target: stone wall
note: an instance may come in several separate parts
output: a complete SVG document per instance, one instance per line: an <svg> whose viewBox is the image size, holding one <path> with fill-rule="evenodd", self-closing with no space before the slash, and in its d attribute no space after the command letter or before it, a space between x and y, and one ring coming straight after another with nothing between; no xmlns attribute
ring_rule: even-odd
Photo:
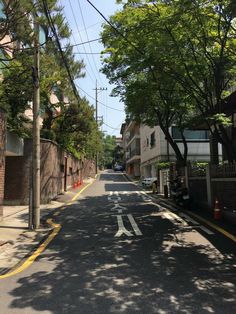
<svg viewBox="0 0 236 314"><path fill-rule="evenodd" d="M95 170L93 163L89 162L89 166L83 171L83 163L66 152L53 142L48 140L41 140L41 203L47 203L59 194L74 186L84 178L94 174ZM5 192L4 203L10 205L19 204L23 205L29 203L29 194L32 175L31 176L32 171L31 167L32 163L32 141L28 139L24 144L24 156L20 157L14 157L10 156L6 158Z"/></svg>
<svg viewBox="0 0 236 314"><path fill-rule="evenodd" d="M0 220L2 220L3 214L3 208L4 190L4 186L5 168L5 154L6 134L6 119L5 112L0 109Z"/></svg>

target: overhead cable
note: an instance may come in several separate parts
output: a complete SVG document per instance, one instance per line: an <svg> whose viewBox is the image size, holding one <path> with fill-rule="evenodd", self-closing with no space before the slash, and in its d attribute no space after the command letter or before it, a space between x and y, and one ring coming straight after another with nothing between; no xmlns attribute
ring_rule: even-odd
<svg viewBox="0 0 236 314"><path fill-rule="evenodd" d="M48 21L51 29L55 37L58 48L63 62L67 71L72 88L76 98L77 98L78 102L80 101L80 97L76 88L71 72L66 58L65 59L64 53L61 46L56 30L48 8L46 0L43 0L43 5L45 14Z"/></svg>
<svg viewBox="0 0 236 314"><path fill-rule="evenodd" d="M119 111L119 112L123 112L123 110L117 109L109 106L97 100L98 103L112 110ZM76 85L79 89L87 95L87 96L96 101L96 99L92 96L89 94L83 89L77 85Z"/></svg>
<svg viewBox="0 0 236 314"><path fill-rule="evenodd" d="M87 39L89 42L89 38L85 22L82 10L80 3L80 0L77 0L80 12L82 19L83 24ZM98 74L98 77L101 83L102 83L102 80L98 69L93 55L90 43L88 43L90 52L91 53L94 66Z"/></svg>

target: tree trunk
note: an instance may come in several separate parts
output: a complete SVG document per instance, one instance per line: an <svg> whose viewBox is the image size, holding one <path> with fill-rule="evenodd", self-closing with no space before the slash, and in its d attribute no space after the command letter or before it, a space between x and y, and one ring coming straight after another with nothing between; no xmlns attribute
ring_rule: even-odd
<svg viewBox="0 0 236 314"><path fill-rule="evenodd" d="M161 128L164 134L166 139L170 145L173 149L175 153L177 161L177 165L181 166L185 166L186 164L186 162L187 156L184 157L180 151L180 150L177 144L173 139L170 133L169 134L169 129L166 128L160 125Z"/></svg>
<svg viewBox="0 0 236 314"><path fill-rule="evenodd" d="M223 125L219 125L218 127L220 132L220 137L221 137L220 141L222 144L226 153L227 159L229 162L233 162L236 161L236 152L233 146L232 141L229 137L229 136L226 131L224 126Z"/></svg>

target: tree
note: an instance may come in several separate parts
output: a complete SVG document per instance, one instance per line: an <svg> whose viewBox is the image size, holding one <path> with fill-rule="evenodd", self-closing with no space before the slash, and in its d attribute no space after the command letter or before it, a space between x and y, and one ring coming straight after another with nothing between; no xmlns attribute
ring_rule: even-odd
<svg viewBox="0 0 236 314"><path fill-rule="evenodd" d="M191 108L188 104L188 98L179 84L170 76L166 75L165 70L159 66L159 61L154 49L155 44L153 34L152 23L150 23L149 10L145 11L141 8L126 6L123 11L118 13L110 19L115 28L106 25L102 34L103 42L108 49L104 50L110 54L108 58L104 58L104 63L103 72L107 75L111 82L117 85L113 92L114 95L119 94L126 105L127 111L135 119L150 126L159 125L176 154L177 160L180 164L185 164L187 156L187 147L183 132L188 113ZM182 133L185 150L183 156L178 146L173 140L170 133L170 127L173 123L177 124ZM123 36L117 36L117 32Z"/></svg>
<svg viewBox="0 0 236 314"><path fill-rule="evenodd" d="M107 168L112 168L113 164L114 157L115 143L115 136L107 135L105 136L103 136L103 161L102 159L103 165Z"/></svg>
<svg viewBox="0 0 236 314"><path fill-rule="evenodd" d="M45 0L38 1L36 6L33 1L16 1L10 1L11 5L5 7L6 17L8 21L7 31L10 36L18 44L11 47L12 57L8 57L7 62L4 63L4 68L2 72L2 81L0 85L0 105L6 109L8 113L8 128L22 136L31 136L32 129L30 125L30 121L26 119L24 113L26 109L30 109L33 96L33 75L32 71L33 59L33 35L32 25L33 18L37 20L41 27L47 30L48 35L48 39L42 46L40 60L40 112L43 119L43 125L41 131L41 136L52 140L56 140L60 145L78 157L85 155L89 157L94 156L96 151L101 149L101 142L100 135L94 117L94 111L89 104L87 100L74 93L74 87L72 83L75 79L84 76L84 63L81 61L76 61L73 54L73 49L68 45L63 51L63 56L59 51L58 42L51 39L55 37L55 33L50 31L52 24L59 40L64 39L69 39L70 35L70 30L63 16L62 7L57 4L58 0L47 0L47 10L45 13ZM57 102L51 101L51 95L57 96ZM24 22L21 26L22 19L18 18L21 14L24 18ZM11 27L10 20L15 21L15 25ZM70 73L70 78L68 78L68 69ZM25 32L22 27L24 24ZM50 13L50 22L48 17Z"/></svg>
<svg viewBox="0 0 236 314"><path fill-rule="evenodd" d="M224 1L224 5L216 1L182 1L178 0L172 1L136 1L124 1L124 8L110 19L111 25L105 26L102 35L106 51L110 53L109 57L104 59L103 72L118 86L114 92L121 94L127 105L127 111L139 117L140 121L150 125L154 123L159 124L170 144L173 148L179 161L185 160L185 156L180 156L178 151L171 142L169 135L161 124L163 121L167 125L173 123L177 124L181 130L188 126L188 121L192 116L201 114L211 131L210 125L214 125L218 139L226 149L229 160L235 160L236 156L225 128L228 122L221 110L222 104L231 87L235 85L235 44L234 27L235 23L233 6L231 1ZM138 88L149 93L145 100ZM129 100L132 100L132 107Z"/></svg>
<svg viewBox="0 0 236 314"><path fill-rule="evenodd" d="M89 158L94 158L96 152L101 150L101 145L100 134L97 127L94 117L94 111L89 105L87 100L84 97L79 104L75 101L66 106L61 114L55 119L53 124L52 129L56 135L56 141L63 147L78 157L85 156Z"/></svg>

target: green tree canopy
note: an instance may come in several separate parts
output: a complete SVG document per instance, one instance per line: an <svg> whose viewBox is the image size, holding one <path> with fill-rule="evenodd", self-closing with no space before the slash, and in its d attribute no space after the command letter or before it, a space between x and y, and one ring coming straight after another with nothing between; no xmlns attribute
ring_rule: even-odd
<svg viewBox="0 0 236 314"><path fill-rule="evenodd" d="M214 124L218 139L227 149L229 160L236 158L224 125L228 121L224 117L221 108L223 101L235 84L235 53L236 49L234 7L232 1L208 1L204 0L196 1L177 0L171 1L137 1L117 1L124 4L123 9L110 18L110 25L103 25L102 40L108 57L103 59L104 63L103 70L112 83L117 85L113 92L122 96L127 108L127 112L140 121L151 126L159 124L176 155L178 161L185 161L187 154L187 145L185 145L185 152L183 157L168 133L168 129L171 124L175 124L182 130L189 126L189 122L194 116L202 115L210 130L210 125Z"/></svg>
<svg viewBox="0 0 236 314"><path fill-rule="evenodd" d="M27 1L11 0L9 5L5 5L4 11L5 15L2 20L4 24L5 28L0 35L4 36L8 34L13 45L6 44L2 49L9 47L11 54L6 53L6 60L0 60L2 64L2 80L0 84L0 105L6 109L8 114L8 128L22 136L31 136L32 129L31 122L25 115L25 110L32 108L33 92L33 56L34 52L33 43L35 33L32 24L35 19L40 25L41 29L47 30L48 37L45 43L41 43L40 64L40 112L43 122L41 133L42 137L57 141L61 145L75 155L80 157L82 156L94 157L96 150L101 150L101 135L95 122L93 109L85 98L81 98L78 93L75 93L75 86L71 83L78 78L82 78L85 74L83 61L77 61L74 56L72 47L68 44L61 53L55 37L58 37L58 40L69 39L70 35L70 31L67 23L63 15L63 11L57 0L48 0L45 7L45 0L37 1L37 6L33 0ZM52 95L57 97L52 101ZM70 77L68 77L68 69L70 73Z"/></svg>

